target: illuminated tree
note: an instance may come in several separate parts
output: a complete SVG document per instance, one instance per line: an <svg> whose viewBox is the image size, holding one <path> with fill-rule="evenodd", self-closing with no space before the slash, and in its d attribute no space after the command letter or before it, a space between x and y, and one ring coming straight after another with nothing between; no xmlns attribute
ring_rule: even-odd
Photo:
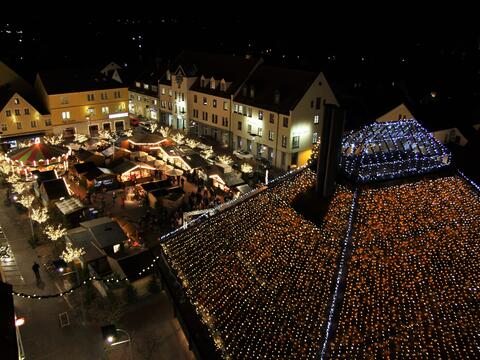
<svg viewBox="0 0 480 360"><path fill-rule="evenodd" d="M45 228L44 232L48 237L51 241L55 241L61 238L65 235L66 235L67 231L61 224L60 224L55 227L54 225L47 225Z"/></svg>
<svg viewBox="0 0 480 360"><path fill-rule="evenodd" d="M153 133L157 130L158 126L158 123L151 123L149 126L149 130L152 134Z"/></svg>
<svg viewBox="0 0 480 360"><path fill-rule="evenodd" d="M58 145L62 143L63 139L63 134L59 134L61 135L44 136L44 142L45 142L51 145Z"/></svg>
<svg viewBox="0 0 480 360"><path fill-rule="evenodd" d="M75 135L74 141L80 144L84 143L85 142L89 139L87 135L83 134L75 134L74 137Z"/></svg>
<svg viewBox="0 0 480 360"><path fill-rule="evenodd" d="M12 170L12 168L10 164L5 161L2 161L0 164L0 172L1 172L6 175L9 175Z"/></svg>
<svg viewBox="0 0 480 360"><path fill-rule="evenodd" d="M186 139L186 141L185 141L187 145L188 146L193 149L194 148L196 148L200 143L200 142L193 139Z"/></svg>
<svg viewBox="0 0 480 360"><path fill-rule="evenodd" d="M183 134L179 133L176 134L172 137L173 141L177 143L178 144L183 144L184 142L184 140L185 136Z"/></svg>
<svg viewBox="0 0 480 360"><path fill-rule="evenodd" d="M35 208L32 209L31 218L33 220L40 224L41 224L48 220L49 218L48 212L47 208L41 207L43 208L33 209Z"/></svg>
<svg viewBox="0 0 480 360"><path fill-rule="evenodd" d="M161 135L166 138L169 137L171 131L169 127L164 127L162 126L159 131L160 131Z"/></svg>
<svg viewBox="0 0 480 360"><path fill-rule="evenodd" d="M242 172L247 174L252 172L253 171L253 167L251 165L247 163L243 163L242 165L241 163L241 172Z"/></svg>
<svg viewBox="0 0 480 360"><path fill-rule="evenodd" d="M19 182L21 179L18 175L14 173L15 174L10 175L6 180L7 180L7 182L11 183L11 184Z"/></svg>
<svg viewBox="0 0 480 360"><path fill-rule="evenodd" d="M85 254L84 248L74 248L71 243L67 243L66 248L62 253L60 256L67 264L76 260L80 259L81 256Z"/></svg>
<svg viewBox="0 0 480 360"><path fill-rule="evenodd" d="M99 130L98 134L100 139L104 140L109 141L115 140L115 133L111 132L113 131L105 130Z"/></svg>
<svg viewBox="0 0 480 360"><path fill-rule="evenodd" d="M128 138L132 137L133 135L133 129L128 129L124 131L123 134L125 136Z"/></svg>
<svg viewBox="0 0 480 360"><path fill-rule="evenodd" d="M30 209L33 202L35 198L33 195L28 194L24 194L17 200L21 205L28 209Z"/></svg>
<svg viewBox="0 0 480 360"><path fill-rule="evenodd" d="M233 163L233 161L231 157L226 155L221 155L223 156L219 156L219 161L224 164L227 165L229 165Z"/></svg>
<svg viewBox="0 0 480 360"><path fill-rule="evenodd" d="M212 148L211 146L205 149L201 152L201 156L205 158L206 159L210 158L213 154L214 153Z"/></svg>
<svg viewBox="0 0 480 360"><path fill-rule="evenodd" d="M18 182L12 183L12 188L15 193L20 194L24 193L25 191L29 190L31 185L29 183L21 182L20 181Z"/></svg>

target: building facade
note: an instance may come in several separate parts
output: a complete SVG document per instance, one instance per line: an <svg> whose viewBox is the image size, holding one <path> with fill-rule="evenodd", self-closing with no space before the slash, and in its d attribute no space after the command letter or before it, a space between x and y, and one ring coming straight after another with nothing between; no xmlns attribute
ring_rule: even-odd
<svg viewBox="0 0 480 360"><path fill-rule="evenodd" d="M72 137L75 133L84 134L94 137L98 136L99 130L122 131L130 126L128 111L128 89L125 85L101 76L93 76L71 72L54 72L50 73L38 73L35 82L35 88L43 104L50 114L50 118L53 134L62 134L66 137Z"/></svg>
<svg viewBox="0 0 480 360"><path fill-rule="evenodd" d="M136 76L129 89L129 111L130 117L139 120L156 121L160 121L160 108L159 87L158 85L160 76L154 71Z"/></svg>

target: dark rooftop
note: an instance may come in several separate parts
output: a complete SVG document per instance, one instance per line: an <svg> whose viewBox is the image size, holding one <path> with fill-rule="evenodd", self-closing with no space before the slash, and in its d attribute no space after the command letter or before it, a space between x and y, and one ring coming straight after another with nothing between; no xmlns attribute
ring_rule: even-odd
<svg viewBox="0 0 480 360"><path fill-rule="evenodd" d="M62 198L66 198L70 196L68 189L65 182L63 178L49 180L42 182L41 187L43 187L47 196L49 201L56 200Z"/></svg>

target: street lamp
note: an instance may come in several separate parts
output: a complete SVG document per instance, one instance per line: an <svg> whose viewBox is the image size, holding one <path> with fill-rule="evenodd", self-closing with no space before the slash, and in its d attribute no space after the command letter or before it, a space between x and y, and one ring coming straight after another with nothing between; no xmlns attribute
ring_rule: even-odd
<svg viewBox="0 0 480 360"><path fill-rule="evenodd" d="M104 340L108 345L113 347L114 346L122 344L128 342L129 344L130 359L133 360L133 356L131 338L128 332L125 330L118 328L117 329L115 325L111 324L109 324L101 327L102 335ZM124 333L127 337L127 339L125 340L118 340L119 336L118 337L118 332Z"/></svg>

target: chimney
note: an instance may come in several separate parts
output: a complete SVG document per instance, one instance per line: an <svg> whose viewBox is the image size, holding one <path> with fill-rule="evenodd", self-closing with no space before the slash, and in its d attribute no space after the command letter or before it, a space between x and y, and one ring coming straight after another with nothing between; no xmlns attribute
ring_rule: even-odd
<svg viewBox="0 0 480 360"><path fill-rule="evenodd" d="M275 104L279 104L280 102L280 92L277 88L274 93L274 102Z"/></svg>
<svg viewBox="0 0 480 360"><path fill-rule="evenodd" d="M341 144L345 119L345 112L332 104L326 104L325 107L324 120L322 126L321 140L317 164L317 179L316 190L319 195L323 197L327 197L333 194L334 190L335 180L339 162L339 157L341 148Z"/></svg>
<svg viewBox="0 0 480 360"><path fill-rule="evenodd" d="M250 97L253 98L254 98L255 94L254 86L252 86L254 85L250 86Z"/></svg>

